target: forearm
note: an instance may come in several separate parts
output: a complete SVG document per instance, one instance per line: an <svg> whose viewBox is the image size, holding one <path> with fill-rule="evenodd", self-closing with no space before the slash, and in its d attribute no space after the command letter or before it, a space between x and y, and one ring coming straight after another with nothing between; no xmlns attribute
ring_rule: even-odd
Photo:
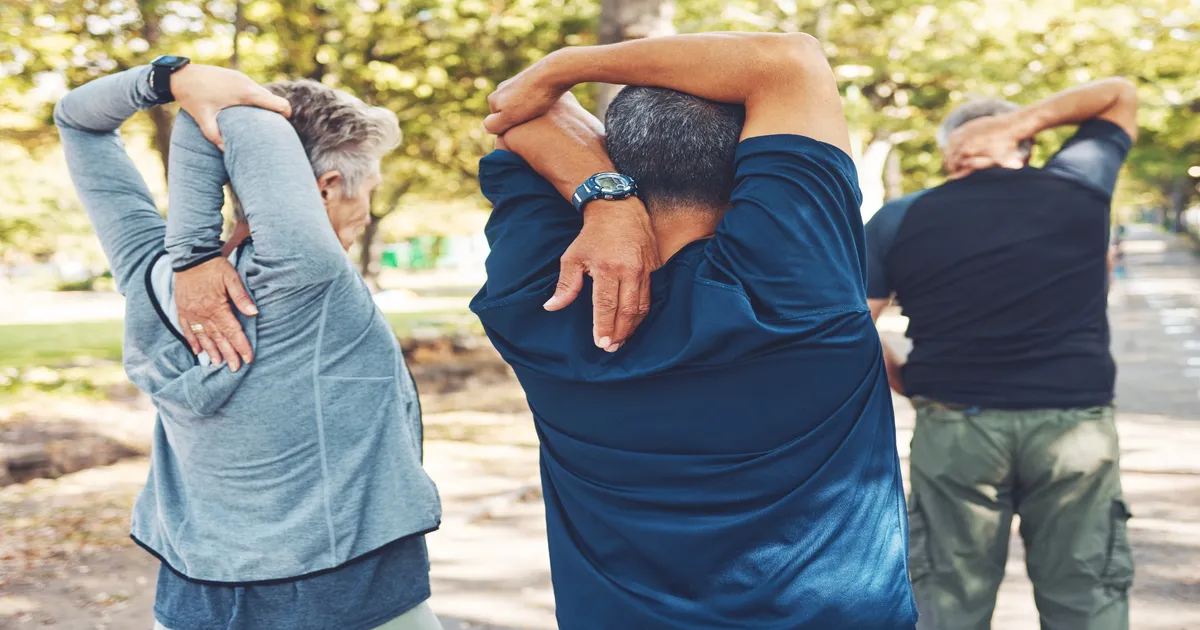
<svg viewBox="0 0 1200 630"><path fill-rule="evenodd" d="M133 275L137 264L145 259L148 253L162 244L163 220L139 172L128 156L116 131L123 122L139 110L153 106L153 97L148 84L148 68L142 67L98 79L73 90L59 101L54 114L71 179L106 254L119 289L123 292Z"/></svg>
<svg viewBox="0 0 1200 630"><path fill-rule="evenodd" d="M220 237L223 221L221 210L224 203L224 185L228 180L222 154L203 135L195 120L185 112L180 112L172 129L168 191L169 203L166 238L166 247L173 269L178 272L189 269L220 255L221 249Z"/></svg>
<svg viewBox="0 0 1200 630"><path fill-rule="evenodd" d="M1015 113L1013 118L1021 138L1029 138L1044 130L1064 125L1075 125L1090 119L1114 117L1112 121L1126 128L1136 110L1136 91L1132 83L1122 78L1108 78L1066 90L1042 100Z"/></svg>
<svg viewBox="0 0 1200 630"><path fill-rule="evenodd" d="M577 187L589 177L597 173L615 171L614 167L603 145L603 126L594 118L590 121L559 116L553 112L512 128L499 139L497 148L515 153L523 159L540 175L552 184L565 199L571 199Z"/></svg>
<svg viewBox="0 0 1200 630"><path fill-rule="evenodd" d="M155 96L150 87L148 79L150 72L150 66L140 66L121 72L94 80L71 91L58 102L54 112L55 123L60 127L96 133L105 133L114 131L136 112L156 106Z"/></svg>
<svg viewBox="0 0 1200 630"><path fill-rule="evenodd" d="M672 89L719 102L745 104L759 90L772 89L779 80L787 81L797 66L797 56L813 56L822 54L810 36L798 34L707 33L642 39L612 45L568 48L553 53L544 60L547 81L563 89L579 83L594 82L662 87Z"/></svg>

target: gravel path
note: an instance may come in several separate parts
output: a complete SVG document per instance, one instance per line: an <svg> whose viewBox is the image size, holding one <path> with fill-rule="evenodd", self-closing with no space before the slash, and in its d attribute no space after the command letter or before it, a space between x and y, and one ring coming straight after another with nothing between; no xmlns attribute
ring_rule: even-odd
<svg viewBox="0 0 1200 630"><path fill-rule="evenodd" d="M1134 630L1194 630L1200 628L1200 457L1200 294L1200 262L1182 244L1153 231L1134 231L1129 245L1129 277L1115 285L1112 298L1113 347L1121 368L1118 390L1126 494L1135 515L1129 526L1138 570L1133 596ZM434 587L433 605L450 630L473 628L549 630L555 627L541 502L537 492L537 443L515 382L488 385L428 401L426 464L442 490L445 506L444 528L430 537ZM134 459L61 477L0 488L0 629L55 628L62 630L149 629L155 562L126 539L128 508L145 478L145 459ZM1009 567L994 620L996 630L1026 630L1038 627L1030 585L1025 577L1019 536L1014 535ZM905 400L896 399L902 457L906 457L913 413ZM146 410L103 405L96 417L126 416L145 419ZM888 314L883 327L899 342L904 320Z"/></svg>

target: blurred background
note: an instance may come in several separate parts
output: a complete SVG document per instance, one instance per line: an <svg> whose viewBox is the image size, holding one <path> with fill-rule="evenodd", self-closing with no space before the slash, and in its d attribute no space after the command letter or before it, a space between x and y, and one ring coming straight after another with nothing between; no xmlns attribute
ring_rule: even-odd
<svg viewBox="0 0 1200 630"><path fill-rule="evenodd" d="M446 500L447 526L433 538L436 610L456 620L515 628L553 628L536 473L536 443L519 388L487 344L465 305L483 278L485 204L476 187L477 161L491 146L481 124L493 86L556 48L668 34L716 30L805 31L821 39L842 87L868 217L886 201L942 180L934 132L945 113L968 98L992 95L1027 104L1064 88L1107 76L1127 76L1139 87L1141 133L1122 175L1113 216L1129 226L1126 275L1113 289L1114 349L1122 366L1120 397L1134 512L1133 530L1141 571L1135 593L1135 628L1200 629L1200 464L1195 462L1200 414L1200 265L1195 256L1200 230L1200 0L1007 0L969 1L848 0L0 0L0 627L149 628L154 562L126 539L128 507L144 478L153 410L126 382L119 366L123 307L69 180L50 115L54 102L72 87L168 53L238 69L260 81L307 76L398 114L405 142L383 162L384 179L364 238L351 252L401 338L422 389L427 415L427 463ZM166 212L165 175L173 110L169 105L138 115L123 129L126 145ZM997 616L997 628L1032 628L1037 624L1017 547ZM613 88L589 85L576 95L600 114ZM1037 165L1066 137L1044 134L1034 155ZM882 326L902 347L903 318L890 312ZM896 400L903 427L912 414L905 401Z"/></svg>

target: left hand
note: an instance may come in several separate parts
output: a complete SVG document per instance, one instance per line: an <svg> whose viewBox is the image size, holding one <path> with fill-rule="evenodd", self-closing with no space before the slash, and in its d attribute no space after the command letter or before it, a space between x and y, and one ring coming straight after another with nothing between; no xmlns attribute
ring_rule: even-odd
<svg viewBox="0 0 1200 630"><path fill-rule="evenodd" d="M217 114L224 108L239 105L255 106L279 113L286 117L291 115L291 104L284 98L274 94L240 72L219 67L193 63L186 66L171 75L171 90L180 107L194 118L205 137L223 151L224 146L217 122Z"/></svg>
<svg viewBox="0 0 1200 630"><path fill-rule="evenodd" d="M945 150L945 164L951 179L958 179L975 171L997 166L1006 168L1019 169L1025 165L1018 146L1023 139L1020 134L1018 122L1012 115L997 115L977 118L962 125L949 136Z"/></svg>
<svg viewBox="0 0 1200 630"><path fill-rule="evenodd" d="M246 316L257 316L258 310L245 288L237 271L225 257L218 257L175 275L175 297L180 327L193 352L198 355L202 348L215 366L226 361L233 372L239 371L242 362L249 363L253 360L252 348L229 304L231 299ZM199 331L191 328L198 325Z"/></svg>
<svg viewBox="0 0 1200 630"><path fill-rule="evenodd" d="M661 266L655 237L645 207L636 197L618 201L592 201L585 209L583 227L579 235L560 259L560 274L556 292L544 306L545 310L556 311L564 308L575 300L583 286L583 273L593 277L593 340L596 346L608 352L615 352L632 334L649 312L651 300L650 273Z"/></svg>
<svg viewBox="0 0 1200 630"><path fill-rule="evenodd" d="M484 119L484 127L490 134L501 135L516 126L534 119L548 112L572 86L554 85L550 80L546 68L548 56L507 80L500 83L487 100L491 114Z"/></svg>

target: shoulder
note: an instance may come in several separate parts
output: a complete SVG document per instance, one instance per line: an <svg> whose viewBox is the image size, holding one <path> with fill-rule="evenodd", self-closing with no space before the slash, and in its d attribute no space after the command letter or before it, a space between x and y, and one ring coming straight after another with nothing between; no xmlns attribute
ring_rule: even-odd
<svg viewBox="0 0 1200 630"><path fill-rule="evenodd" d="M894 235L906 217L910 209L923 197L934 189L927 189L895 199L884 204L867 222L866 227L868 239L885 235Z"/></svg>
<svg viewBox="0 0 1200 630"><path fill-rule="evenodd" d="M735 155L735 162L740 176L747 170L762 170L771 171L788 168L799 163L834 170L852 179L857 184L857 172L853 159L843 150L833 145L807 136L795 134L774 134L746 138L738 143Z"/></svg>

